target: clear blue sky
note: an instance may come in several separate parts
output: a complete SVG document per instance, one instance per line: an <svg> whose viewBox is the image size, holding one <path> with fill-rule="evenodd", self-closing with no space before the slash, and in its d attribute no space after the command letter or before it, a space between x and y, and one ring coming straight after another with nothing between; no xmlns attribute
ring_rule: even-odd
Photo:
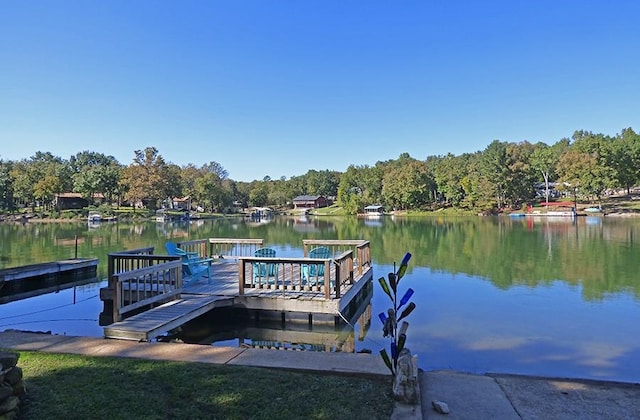
<svg viewBox="0 0 640 420"><path fill-rule="evenodd" d="M74 1L0 0L0 160L30 158L36 151L48 151L65 159L82 150L101 152L129 165L136 150L154 145L166 160L179 165L219 162L236 181L304 175L309 169L345 171L350 164L374 165L376 161L394 159L405 151L415 158L480 151L494 140L553 143L579 129L613 135L628 127L640 130L640 31L637 27L640 5L638 1L539 0L469 1L442 0L398 1L301 0L223 1Z"/></svg>

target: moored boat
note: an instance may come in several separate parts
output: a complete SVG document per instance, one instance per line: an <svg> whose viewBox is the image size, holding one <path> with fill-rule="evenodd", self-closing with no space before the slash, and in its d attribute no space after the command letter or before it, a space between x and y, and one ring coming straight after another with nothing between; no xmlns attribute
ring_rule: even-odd
<svg viewBox="0 0 640 420"><path fill-rule="evenodd" d="M371 205L364 207L364 216L367 217L379 217L384 215L384 207L380 205Z"/></svg>
<svg viewBox="0 0 640 420"><path fill-rule="evenodd" d="M169 215L167 215L164 209L160 209L156 211L155 217L155 221L157 222L161 222L161 223L169 221L170 219Z"/></svg>
<svg viewBox="0 0 640 420"><path fill-rule="evenodd" d="M100 213L96 212L90 212L88 216L88 222L91 223L98 223L102 221L102 216Z"/></svg>
<svg viewBox="0 0 640 420"><path fill-rule="evenodd" d="M534 210L531 206L528 210L526 214L528 216L542 216L565 217L575 217L577 214L575 204L571 202L550 202L540 204L545 208L542 210Z"/></svg>

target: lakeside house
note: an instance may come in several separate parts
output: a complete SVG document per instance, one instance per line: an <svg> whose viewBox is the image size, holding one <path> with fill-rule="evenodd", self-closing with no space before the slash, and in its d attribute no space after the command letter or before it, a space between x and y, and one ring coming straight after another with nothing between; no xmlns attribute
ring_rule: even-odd
<svg viewBox="0 0 640 420"><path fill-rule="evenodd" d="M301 195L293 198L293 204L295 209L307 209L327 207L330 204L327 198L321 195Z"/></svg>
<svg viewBox="0 0 640 420"><path fill-rule="evenodd" d="M101 193L97 193L93 194L93 203L89 203L89 201L80 193L74 193L70 192L68 193L62 193L54 195L54 207L58 210L81 209L87 207L91 204L99 204L104 201L104 195Z"/></svg>
<svg viewBox="0 0 640 420"><path fill-rule="evenodd" d="M171 203L173 211L174 210L183 210L190 211L191 209L191 198L190 196L186 196L184 197L175 197L173 198Z"/></svg>

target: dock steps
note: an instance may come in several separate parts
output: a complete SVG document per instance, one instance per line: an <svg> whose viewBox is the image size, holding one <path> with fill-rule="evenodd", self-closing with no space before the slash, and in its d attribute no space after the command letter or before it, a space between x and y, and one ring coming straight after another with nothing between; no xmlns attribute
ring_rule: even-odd
<svg viewBox="0 0 640 420"><path fill-rule="evenodd" d="M235 298L227 296L183 295L180 299L174 300L121 321L105 327L104 332L105 338L111 338L141 341L146 341L162 333L177 327L215 308L232 306Z"/></svg>

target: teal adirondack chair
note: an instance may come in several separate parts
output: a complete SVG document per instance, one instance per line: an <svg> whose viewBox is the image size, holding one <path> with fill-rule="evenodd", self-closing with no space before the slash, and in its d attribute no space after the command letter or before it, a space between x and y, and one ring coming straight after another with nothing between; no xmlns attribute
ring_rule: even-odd
<svg viewBox="0 0 640 420"><path fill-rule="evenodd" d="M273 284L277 278L278 274L278 269L277 264L273 263L261 262L253 263L253 275L254 281L260 283L263 281ZM276 251L271 248L259 248L254 253L254 257L276 258Z"/></svg>
<svg viewBox="0 0 640 420"><path fill-rule="evenodd" d="M199 257L197 252L187 252L179 248L178 248L177 244L176 244L172 242L166 242L165 244L165 248L167 252L168 255L172 255L185 256L190 259L197 258Z"/></svg>
<svg viewBox="0 0 640 420"><path fill-rule="evenodd" d="M324 280L325 270L324 262L320 263L303 264L301 268L302 274L302 279L311 285L323 284ZM321 247L314 248L309 251L308 258L314 258L325 259L330 258L330 251L328 247L324 246L319 246Z"/></svg>
<svg viewBox="0 0 640 420"><path fill-rule="evenodd" d="M176 244L172 242L167 242L165 245L168 255L173 255L180 256L182 260L182 265L183 277L190 280L194 280L203 275L205 270L206 270L207 279L210 284L211 280L211 267L213 260L212 258L203 258L199 257L197 252L188 252L178 248Z"/></svg>

